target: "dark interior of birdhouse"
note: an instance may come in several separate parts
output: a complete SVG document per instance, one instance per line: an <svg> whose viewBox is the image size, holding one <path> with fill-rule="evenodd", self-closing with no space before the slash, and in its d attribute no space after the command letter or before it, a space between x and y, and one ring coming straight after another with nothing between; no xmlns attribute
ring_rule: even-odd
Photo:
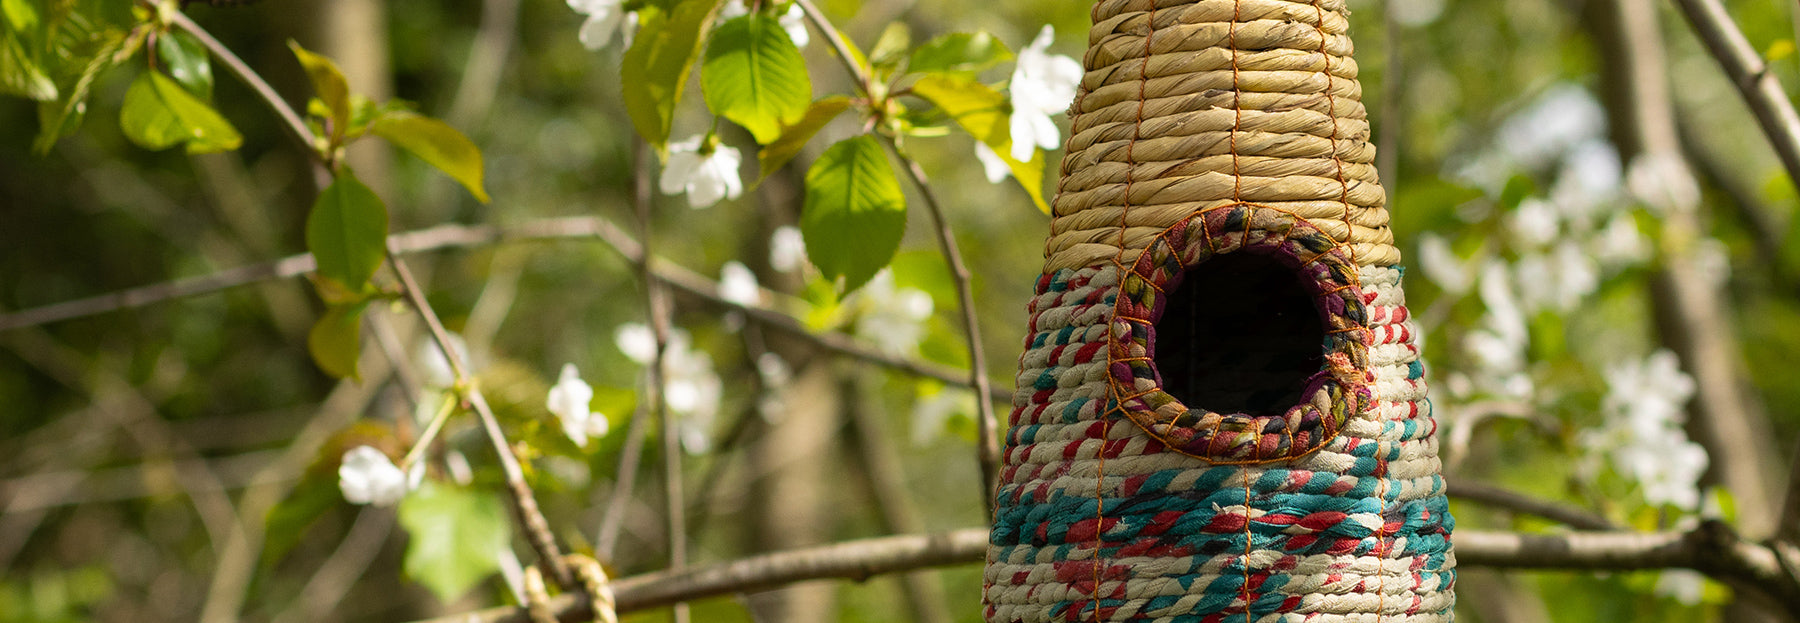
<svg viewBox="0 0 1800 623"><path fill-rule="evenodd" d="M1294 270L1270 256L1240 252L1217 256L1187 269L1181 283L1171 292L1156 328L1153 358L1161 378L1163 389L1192 409L1257 416L1282 414L1300 402L1306 380L1321 369L1325 334L1313 297Z"/></svg>

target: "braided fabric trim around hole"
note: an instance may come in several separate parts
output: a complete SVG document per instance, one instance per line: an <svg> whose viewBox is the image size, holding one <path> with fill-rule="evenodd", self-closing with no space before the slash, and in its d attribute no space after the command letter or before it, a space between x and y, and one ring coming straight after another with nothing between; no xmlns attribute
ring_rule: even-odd
<svg viewBox="0 0 1800 623"><path fill-rule="evenodd" d="M1178 453L1222 465L1275 463L1296 459L1316 451L1332 439L1349 419L1366 412L1373 403L1368 356L1370 334L1356 266L1340 242L1308 221L1278 209L1239 202L1198 211L1160 233L1123 275L1107 337L1109 409L1119 412L1153 438ZM1260 253L1274 258L1297 271L1313 296L1326 332L1324 366L1305 381L1301 402L1278 415L1226 414L1186 405L1165 390L1154 359L1156 323L1162 316L1170 292L1179 285L1185 272L1220 254L1235 252Z"/></svg>

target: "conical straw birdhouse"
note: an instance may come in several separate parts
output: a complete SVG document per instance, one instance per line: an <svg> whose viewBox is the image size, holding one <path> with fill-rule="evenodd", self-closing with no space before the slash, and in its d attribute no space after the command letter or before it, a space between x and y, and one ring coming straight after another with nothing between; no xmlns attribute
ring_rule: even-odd
<svg viewBox="0 0 1800 623"><path fill-rule="evenodd" d="M1427 622L1451 619L1455 561L1431 413L1374 156L1343 0L1103 0L1097 3L1046 250L1017 381L985 577L987 621Z"/></svg>

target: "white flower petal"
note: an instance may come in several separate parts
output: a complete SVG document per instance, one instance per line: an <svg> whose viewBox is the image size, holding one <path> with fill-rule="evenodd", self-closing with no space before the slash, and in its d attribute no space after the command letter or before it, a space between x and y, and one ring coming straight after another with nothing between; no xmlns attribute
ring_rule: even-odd
<svg viewBox="0 0 1800 623"><path fill-rule="evenodd" d="M754 306L760 304L761 290L754 273L741 262L729 261L722 267L720 276L719 295L724 300L744 306Z"/></svg>
<svg viewBox="0 0 1800 623"><path fill-rule="evenodd" d="M590 50L599 50L610 44L613 37L618 31L623 17L616 5L610 7L600 6L597 11L592 12L582 25L578 36L583 46Z"/></svg>
<svg viewBox="0 0 1800 623"><path fill-rule="evenodd" d="M770 247L770 263L772 268L783 273L791 273L799 269L806 261L805 244L803 235L797 227L784 225L776 229L771 236Z"/></svg>
<svg viewBox="0 0 1800 623"><path fill-rule="evenodd" d="M798 48L804 48L810 43L810 36L804 12L796 2L790 5L788 10L780 17L778 21L793 43Z"/></svg>
<svg viewBox="0 0 1800 623"><path fill-rule="evenodd" d="M362 445L352 449L343 456L339 470L339 487L346 500L356 504L370 504L378 506L387 506L401 501L408 489L408 475L402 472L384 453L370 446Z"/></svg>
<svg viewBox="0 0 1800 623"><path fill-rule="evenodd" d="M749 13L748 9L742 0L728 0L719 8L718 19L721 22L743 16Z"/></svg>
<svg viewBox="0 0 1800 623"><path fill-rule="evenodd" d="M627 323L619 327L615 332L615 343L624 355L640 365L649 365L655 357L656 349L655 334L649 326L639 323Z"/></svg>
<svg viewBox="0 0 1800 623"><path fill-rule="evenodd" d="M546 400L546 406L560 421L566 435L578 446L585 447L591 414L590 405L594 393L591 387L579 377L579 371L573 363L567 363L561 370L558 382L550 390Z"/></svg>
<svg viewBox="0 0 1800 623"><path fill-rule="evenodd" d="M974 143L977 160L983 165L985 175L990 183L999 183L1005 180L1011 173L1010 166L990 147L982 142L978 141Z"/></svg>

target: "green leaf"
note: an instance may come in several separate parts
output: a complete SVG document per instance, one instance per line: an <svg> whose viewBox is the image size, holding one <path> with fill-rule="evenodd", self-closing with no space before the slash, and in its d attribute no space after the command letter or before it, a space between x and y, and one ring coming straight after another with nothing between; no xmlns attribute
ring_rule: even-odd
<svg viewBox="0 0 1800 623"><path fill-rule="evenodd" d="M893 21L886 26L869 53L869 60L874 67L884 72L892 70L904 56L911 43L911 29L902 21Z"/></svg>
<svg viewBox="0 0 1800 623"><path fill-rule="evenodd" d="M759 172L758 183L793 159L818 131L851 106L851 99L841 96L831 96L813 103L798 122L783 127L778 137L758 152Z"/></svg>
<svg viewBox="0 0 1800 623"><path fill-rule="evenodd" d="M502 502L495 495L439 484L428 480L420 489L411 493L401 502L398 512L399 520L410 536L402 566L407 576L431 590L442 601L448 603L458 599L477 583L498 570L498 553L509 545L510 535L507 512Z"/></svg>
<svg viewBox="0 0 1800 623"><path fill-rule="evenodd" d="M361 331L361 314L367 306L367 301L345 305L331 305L315 323L308 334L308 351L320 369L335 378L345 378L360 381L359 367Z"/></svg>
<svg viewBox="0 0 1800 623"><path fill-rule="evenodd" d="M55 100L58 92L56 85L34 60L21 41L10 32L5 32L0 38L0 93L14 94L40 101Z"/></svg>
<svg viewBox="0 0 1800 623"><path fill-rule="evenodd" d="M410 152L452 177L464 186L483 204L490 200L483 187L484 166L481 152L465 135L449 125L436 119L404 111L392 111L378 116L369 127L373 133Z"/></svg>
<svg viewBox="0 0 1800 623"><path fill-rule="evenodd" d="M80 124L85 115L87 97L98 76L106 70L130 58L140 47L139 40L120 32L113 32L102 36L96 51L83 68L73 87L65 91L61 100L55 103L47 102L40 103L40 130L33 143L33 151L39 154L46 154L60 138L73 132Z"/></svg>
<svg viewBox="0 0 1800 623"><path fill-rule="evenodd" d="M317 95L330 112L333 136L341 137L348 124L351 113L350 92L347 80L342 72L332 60L304 49L296 42L290 39L289 46L307 73Z"/></svg>
<svg viewBox="0 0 1800 623"><path fill-rule="evenodd" d="M806 193L801 221L801 229L809 258L828 279L845 278L845 292L856 290L889 263L899 246L906 224L905 201L898 181L884 152L874 136L863 135L839 142L826 150L812 166L805 179Z"/></svg>
<svg viewBox="0 0 1800 623"><path fill-rule="evenodd" d="M1012 52L997 38L986 32L970 33L952 33L940 36L920 46L912 52L908 65L908 71L919 73L948 72L979 72L1014 57Z"/></svg>
<svg viewBox="0 0 1800 623"><path fill-rule="evenodd" d="M185 142L189 154L211 153L236 149L242 144L242 138L235 128L205 102L189 93L173 80L158 71L150 70L141 74L127 90L121 112L121 128L128 139L147 149L158 150Z"/></svg>
<svg viewBox="0 0 1800 623"><path fill-rule="evenodd" d="M664 151L671 128L674 109L680 98L694 63L700 57L701 47L719 4L718 0L682 0L667 10L647 7L639 12L640 26L632 45L623 55L621 68L622 94L629 115L637 132L660 152Z"/></svg>
<svg viewBox="0 0 1800 623"><path fill-rule="evenodd" d="M768 144L780 136L783 126L797 121L806 111L812 95L812 86L803 57L774 17L758 12L727 21L711 35L702 67L702 85L705 102L711 110L748 129L760 144Z"/></svg>
<svg viewBox="0 0 1800 623"><path fill-rule="evenodd" d="M351 290L361 290L384 259L389 216L381 199L345 168L330 185L316 199L306 223L306 242L317 263L317 272L321 277L337 281Z"/></svg>
<svg viewBox="0 0 1800 623"><path fill-rule="evenodd" d="M961 128L993 150L1008 166L1014 177L1040 211L1049 215L1050 209L1042 194L1045 160L1041 150L1034 150L1031 161L1018 161L1011 156L1012 143L1006 97L970 77L945 74L933 74L924 77L914 83L912 90L914 94L932 103L951 117Z"/></svg>
<svg viewBox="0 0 1800 623"><path fill-rule="evenodd" d="M156 47L157 59L168 74L191 93L202 99L211 99L214 84L208 51L196 37L183 31L169 31L157 38Z"/></svg>
<svg viewBox="0 0 1800 623"><path fill-rule="evenodd" d="M3 13L8 25L16 32L27 32L35 30L40 20L40 16L32 0L0 0L0 13Z"/></svg>

